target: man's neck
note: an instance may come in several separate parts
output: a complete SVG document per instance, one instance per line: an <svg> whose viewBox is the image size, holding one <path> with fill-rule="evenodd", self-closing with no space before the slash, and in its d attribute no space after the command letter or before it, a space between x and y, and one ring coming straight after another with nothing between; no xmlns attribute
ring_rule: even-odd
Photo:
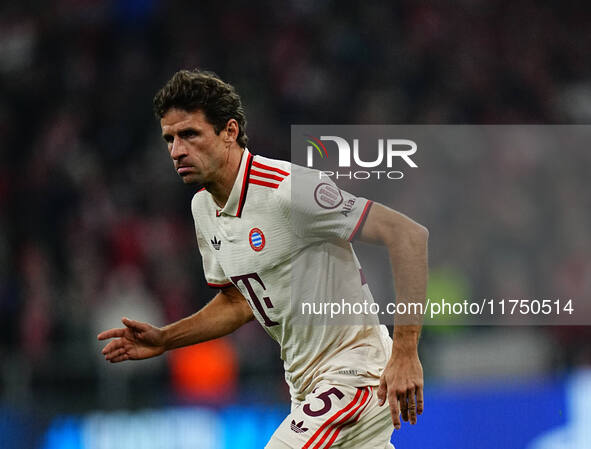
<svg viewBox="0 0 591 449"><path fill-rule="evenodd" d="M226 204L239 172L242 157L244 149L238 146L237 148L231 148L228 153L228 157L224 166L220 171L220 176L215 182L205 186L212 196L215 202L219 207L223 208Z"/></svg>

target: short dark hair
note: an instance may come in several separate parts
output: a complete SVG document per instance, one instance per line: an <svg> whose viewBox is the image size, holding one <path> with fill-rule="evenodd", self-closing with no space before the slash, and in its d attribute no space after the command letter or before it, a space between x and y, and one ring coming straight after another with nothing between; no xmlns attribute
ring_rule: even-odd
<svg viewBox="0 0 591 449"><path fill-rule="evenodd" d="M157 118L161 118L171 109L176 108L190 112L197 110L202 110L206 118L213 126L217 135L226 127L228 120L234 119L238 122L239 130L237 141L238 145L245 149L248 139L246 132L246 119L244 109L240 97L233 86L221 80L214 72L196 70L191 71L187 70L181 70L175 73L171 79L158 91L153 100L154 110Z"/></svg>

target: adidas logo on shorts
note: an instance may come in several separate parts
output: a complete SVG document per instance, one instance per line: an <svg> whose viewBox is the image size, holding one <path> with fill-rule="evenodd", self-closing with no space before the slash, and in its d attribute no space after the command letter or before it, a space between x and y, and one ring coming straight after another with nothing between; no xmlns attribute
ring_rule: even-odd
<svg viewBox="0 0 591 449"><path fill-rule="evenodd" d="M304 427L303 426L303 421L301 421L298 423L295 422L295 420L292 420L290 425L291 429L292 430L297 433L302 433L307 431L309 429Z"/></svg>

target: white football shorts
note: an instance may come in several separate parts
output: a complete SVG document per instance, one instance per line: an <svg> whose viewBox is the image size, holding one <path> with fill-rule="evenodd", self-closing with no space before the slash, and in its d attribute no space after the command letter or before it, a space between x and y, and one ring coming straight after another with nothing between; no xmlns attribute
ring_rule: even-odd
<svg viewBox="0 0 591 449"><path fill-rule="evenodd" d="M394 428L387 402L382 406L378 406L377 387L358 387L321 383L300 403L292 403L291 412L277 429L264 449L395 449L390 440Z"/></svg>

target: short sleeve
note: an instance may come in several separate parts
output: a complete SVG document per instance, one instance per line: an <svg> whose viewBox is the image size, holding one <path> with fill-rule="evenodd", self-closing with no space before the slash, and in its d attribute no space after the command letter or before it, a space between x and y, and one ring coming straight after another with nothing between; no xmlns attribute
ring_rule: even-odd
<svg viewBox="0 0 591 449"><path fill-rule="evenodd" d="M196 232L199 249L202 258L204 273L207 283L210 287L219 288L230 286L231 282L226 277L222 268L217 261L210 246L197 227L196 228Z"/></svg>
<svg viewBox="0 0 591 449"><path fill-rule="evenodd" d="M372 201L351 194L341 189L329 178L315 170L293 165L289 182L281 186L279 194L282 209L289 219L294 231L299 237L322 240L335 238L352 241L362 226L372 205Z"/></svg>
<svg viewBox="0 0 591 449"><path fill-rule="evenodd" d="M199 227L197 218L195 205L193 203L192 210L194 219L196 236L198 245L202 260L204 273L208 286L215 288L222 288L231 285L230 281L226 276L221 266L218 262L213 252L213 242L209 242L204 236Z"/></svg>

